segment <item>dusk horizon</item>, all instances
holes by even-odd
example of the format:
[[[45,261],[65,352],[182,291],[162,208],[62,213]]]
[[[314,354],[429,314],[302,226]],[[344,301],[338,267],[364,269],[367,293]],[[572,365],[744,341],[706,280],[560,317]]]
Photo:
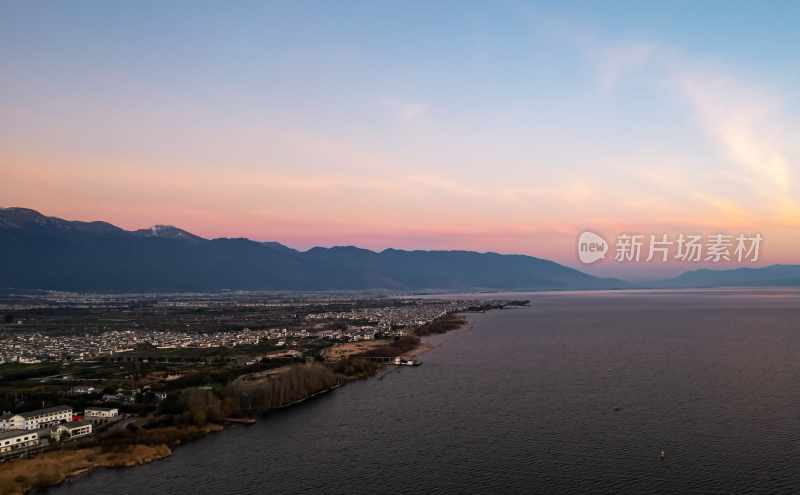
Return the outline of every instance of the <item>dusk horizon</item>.
[[[790,138],[800,125],[793,113],[800,100],[790,47],[798,41],[796,31],[783,29],[798,9],[729,9],[708,3],[692,15],[679,1],[652,9],[633,3],[615,6],[590,16],[575,5],[508,3],[489,8],[433,6],[294,6],[243,2],[239,10],[172,3],[153,14],[93,1],[74,8],[58,2],[49,7],[10,2],[1,9],[0,57],[7,61],[6,84],[0,94],[4,115],[15,124],[0,136],[0,163],[7,185],[3,203],[25,206],[70,219],[106,219],[125,228],[143,228],[154,221],[176,225],[201,235],[276,239],[299,248],[350,243],[377,250],[388,247],[516,252],[574,265],[577,236],[587,230],[612,238],[622,233],[761,233],[764,238],[759,263],[798,263],[800,215],[795,162],[799,151]],[[680,265],[600,263],[583,267],[590,272],[640,278],[678,272]],[[715,19],[713,35],[703,28],[707,17]]]
[[[69,221],[90,222],[105,222],[131,232],[147,230],[157,227],[173,227],[208,240],[219,239],[241,238],[259,242],[275,242],[300,252],[306,252],[314,248],[354,247],[378,253],[388,250],[423,251],[464,251],[489,254],[514,255],[524,255],[556,262],[570,268],[601,277],[609,277],[636,283],[653,282],[701,269],[728,270],[741,267],[758,268],[776,265],[795,265],[795,263],[748,263],[744,265],[734,262],[714,263],[710,262],[684,263],[674,261],[670,263],[641,262],[628,264],[608,262],[597,265],[588,265],[580,262],[576,252],[563,253],[559,256],[551,258],[533,253],[515,252],[511,251],[507,252],[489,249],[485,250],[464,248],[447,245],[436,247],[427,247],[423,245],[410,245],[406,242],[399,245],[362,245],[347,241],[327,244],[321,242],[302,245],[294,245],[277,238],[256,238],[246,235],[224,235],[204,234],[176,225],[158,221],[147,224],[130,226],[120,225],[109,219],[100,217],[94,218],[65,218],[22,206],[0,206],[0,210],[10,210],[15,209],[30,210],[46,217],[54,217]],[[573,247],[578,239],[573,240]],[[642,266],[647,267],[643,271]]]
[[[0,0],[0,323],[0,495],[132,495],[278,495],[471,494],[790,495],[800,492],[800,401],[800,28],[800,2],[525,0],[472,1],[166,0]]]

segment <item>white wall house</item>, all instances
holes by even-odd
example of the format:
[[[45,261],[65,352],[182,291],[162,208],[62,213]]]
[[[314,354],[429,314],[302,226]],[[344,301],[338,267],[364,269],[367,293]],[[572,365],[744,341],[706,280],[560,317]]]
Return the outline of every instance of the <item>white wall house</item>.
[[[17,450],[39,446],[39,437],[36,431],[14,430],[6,431],[0,432],[0,454],[6,454]]]
[[[91,407],[87,407],[84,412],[85,419],[109,419],[117,417],[119,414],[118,408]]]
[[[72,407],[68,406],[58,406],[17,414],[8,414],[0,417],[0,430],[36,430],[41,428],[58,424],[72,420],[73,412]]]
[[[56,439],[63,440],[66,432],[69,438],[70,439],[78,438],[92,434],[93,428],[92,422],[88,420],[84,420],[80,421],[73,421],[62,424],[55,430]]]

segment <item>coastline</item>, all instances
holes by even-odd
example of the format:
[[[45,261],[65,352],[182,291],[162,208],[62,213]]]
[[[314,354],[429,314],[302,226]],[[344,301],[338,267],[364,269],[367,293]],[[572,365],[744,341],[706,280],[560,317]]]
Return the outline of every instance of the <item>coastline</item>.
[[[21,495],[42,490],[75,480],[96,470],[104,468],[115,469],[133,467],[157,461],[170,457],[176,448],[183,444],[215,432],[223,431],[224,427],[216,424],[209,424],[202,427],[191,426],[150,429],[141,440],[135,443],[116,445],[97,443],[84,446],[77,445],[46,452],[31,457],[5,462],[0,470],[0,495]],[[161,443],[154,440],[158,439],[168,439]]]
[[[62,449],[41,454],[36,456],[7,463],[0,474],[0,492],[4,495],[21,495],[36,490],[40,490],[59,485],[101,468],[120,468],[137,466],[169,457],[173,450],[165,444],[153,445],[137,444],[126,446],[118,451],[104,452],[102,447],[94,447],[73,449]]]
[[[56,486],[79,478],[101,468],[119,468],[134,467],[171,457],[176,447],[203,437],[210,433],[223,431],[225,427],[212,421],[200,426],[184,425],[150,428],[136,428],[124,434],[131,435],[128,439],[123,434],[123,443],[111,443],[110,439],[98,439],[83,446],[72,446],[5,463],[0,471],[0,495],[22,495]],[[389,350],[396,356],[411,360],[437,347],[427,341],[429,336],[440,335],[468,327],[469,323],[462,313],[450,313],[415,330],[413,348],[405,350],[398,349],[395,342],[386,344],[363,354],[349,356],[332,366],[340,365],[344,362],[361,361],[370,363],[373,367],[348,375],[337,372],[341,379],[338,383],[312,392],[305,396],[280,405],[272,409],[285,409],[329,393],[350,382],[375,376],[381,379],[390,372],[385,364],[377,365],[365,358],[371,353],[386,354]],[[256,420],[248,418],[239,418],[235,421],[229,421],[226,417],[223,422],[251,424]]]
[[[406,359],[415,359],[443,345],[445,342],[440,342],[435,345],[429,341],[434,334],[420,337],[419,342],[415,348],[400,355],[399,357]],[[470,322],[466,321],[458,327],[447,331],[447,334],[460,332],[469,328]],[[444,334],[435,334],[436,335],[445,335]]]

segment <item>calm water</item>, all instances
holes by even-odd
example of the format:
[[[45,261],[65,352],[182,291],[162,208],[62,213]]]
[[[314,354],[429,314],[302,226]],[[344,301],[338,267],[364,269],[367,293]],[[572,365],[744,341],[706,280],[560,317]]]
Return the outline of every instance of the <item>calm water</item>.
[[[57,494],[263,494],[303,493],[348,494],[397,493],[798,493],[800,485],[800,339],[800,292],[771,290],[531,294],[532,307],[470,315],[471,327],[431,340],[438,347],[423,356],[425,365],[350,385],[326,397],[274,415],[252,427],[233,429],[178,449],[172,458],[146,466],[124,470],[102,471],[52,491]],[[658,459],[663,447],[667,458]]]

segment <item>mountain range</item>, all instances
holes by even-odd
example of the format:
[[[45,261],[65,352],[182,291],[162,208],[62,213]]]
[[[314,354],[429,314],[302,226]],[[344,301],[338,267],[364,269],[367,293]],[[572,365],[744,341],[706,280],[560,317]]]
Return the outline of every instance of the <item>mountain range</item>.
[[[325,248],[317,247],[301,252],[276,242],[261,242],[240,238],[206,239],[175,227],[158,225],[148,229],[128,231],[105,222],[67,221],[24,208],[2,208],[0,212],[0,287],[10,288],[85,291],[205,291],[226,289],[323,290],[350,290],[383,289],[404,291],[417,290],[511,290],[620,288],[628,285],[622,280],[595,277],[548,260],[528,256],[462,251],[409,251],[392,249],[376,252],[352,246]]]
[[[688,271],[672,279],[661,281],[655,285],[666,288],[695,288],[718,287],[773,287],[800,286],[800,265],[785,265],[777,264],[759,268],[740,268],[719,270],[703,269]]]
[[[242,238],[206,239],[173,226],[157,225],[147,229],[128,231],[103,221],[85,222],[49,217],[27,208],[0,208],[0,288],[65,290],[76,291],[210,291],[227,289],[256,290],[356,290],[381,289],[401,291],[438,290],[572,290],[632,288],[637,286],[619,279],[596,277],[548,260],[529,256],[463,251],[433,251],[388,249],[376,252],[352,246],[318,247],[301,252],[276,242],[260,242]],[[724,270],[701,269],[686,272],[675,278],[649,283],[647,287],[673,288],[753,286],[800,286],[800,265],[772,265],[767,267]]]

